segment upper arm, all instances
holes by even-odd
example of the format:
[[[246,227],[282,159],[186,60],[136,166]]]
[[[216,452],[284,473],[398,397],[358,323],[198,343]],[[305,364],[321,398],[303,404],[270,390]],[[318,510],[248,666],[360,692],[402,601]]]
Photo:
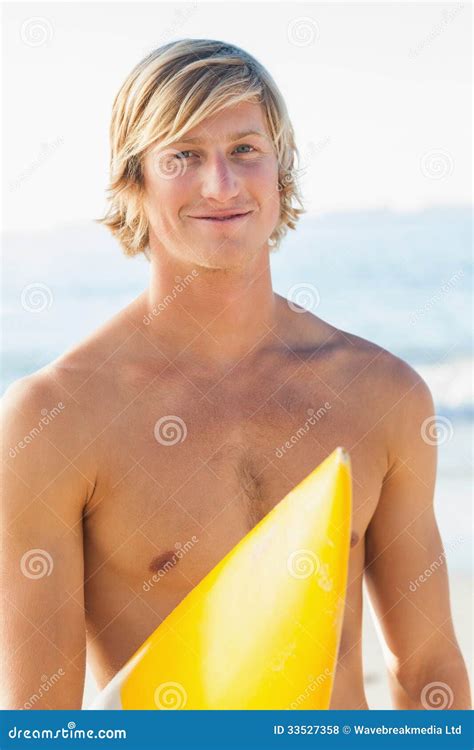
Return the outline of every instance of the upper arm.
[[[399,396],[388,417],[391,421],[389,469],[385,477],[378,505],[367,531],[366,542],[366,582],[372,604],[377,615],[384,642],[386,659],[391,671],[401,680],[409,683],[424,670],[429,673],[435,659],[457,659],[459,654],[451,618],[446,559],[435,516],[433,502],[437,460],[436,432],[433,401],[428,386],[408,365],[403,364],[397,371]]]
[[[70,402],[64,404],[56,387],[43,376],[35,375],[16,382],[2,398],[1,548],[3,605],[1,636],[1,648],[5,666],[0,686],[1,709],[37,708],[66,709],[81,709],[85,667],[85,629],[83,585],[82,511],[90,482],[81,469],[80,460],[75,461],[74,418]]]

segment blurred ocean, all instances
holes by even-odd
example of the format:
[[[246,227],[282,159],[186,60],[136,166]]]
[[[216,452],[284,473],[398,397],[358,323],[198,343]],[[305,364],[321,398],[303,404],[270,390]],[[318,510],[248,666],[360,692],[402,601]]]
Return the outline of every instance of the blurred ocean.
[[[418,213],[395,213],[387,211],[329,214],[316,217],[303,217],[296,232],[291,232],[272,259],[274,290],[310,307],[316,314],[336,326],[376,342],[409,362],[425,378],[434,395],[437,413],[448,427],[442,430],[436,500],[436,511],[451,568],[468,569],[472,547],[471,519],[472,437],[473,404],[472,399],[472,218],[471,207],[431,208]],[[126,259],[106,229],[92,223],[85,225],[72,225],[41,233],[4,235],[2,274],[3,309],[2,391],[14,380],[45,365],[138,295],[148,284],[148,262],[143,258]]]

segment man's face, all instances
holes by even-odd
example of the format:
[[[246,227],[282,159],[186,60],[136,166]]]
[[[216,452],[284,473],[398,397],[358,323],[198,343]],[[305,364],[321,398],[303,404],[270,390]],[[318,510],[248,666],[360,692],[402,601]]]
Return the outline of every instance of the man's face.
[[[262,251],[279,220],[280,196],[278,189],[278,161],[265,122],[263,110],[259,104],[243,103],[228,108],[206,119],[186,133],[183,139],[163,147],[156,145],[145,155],[144,164],[145,188],[145,208],[150,224],[150,232],[169,255],[183,261],[211,268],[230,268],[244,265]],[[242,214],[237,218],[223,219],[224,214]]]

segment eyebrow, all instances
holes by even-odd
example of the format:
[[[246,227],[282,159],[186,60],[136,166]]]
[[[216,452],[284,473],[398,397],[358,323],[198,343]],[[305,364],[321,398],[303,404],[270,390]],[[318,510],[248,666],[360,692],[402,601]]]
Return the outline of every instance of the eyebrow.
[[[268,140],[268,136],[264,132],[257,130],[246,130],[227,134],[227,141],[233,142],[241,139],[251,135],[262,137]],[[182,143],[182,142],[189,143],[203,143],[206,139],[199,137],[185,137],[175,142]]]

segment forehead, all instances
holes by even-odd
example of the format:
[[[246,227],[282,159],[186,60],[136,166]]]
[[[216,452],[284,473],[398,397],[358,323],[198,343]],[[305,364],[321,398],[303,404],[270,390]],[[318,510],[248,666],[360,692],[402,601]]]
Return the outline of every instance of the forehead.
[[[203,142],[216,139],[227,140],[234,140],[246,134],[255,133],[261,136],[270,139],[270,134],[267,127],[263,108],[260,104],[244,102],[236,105],[232,105],[219,112],[204,119],[197,125],[184,133],[180,140],[186,139],[188,141]]]

